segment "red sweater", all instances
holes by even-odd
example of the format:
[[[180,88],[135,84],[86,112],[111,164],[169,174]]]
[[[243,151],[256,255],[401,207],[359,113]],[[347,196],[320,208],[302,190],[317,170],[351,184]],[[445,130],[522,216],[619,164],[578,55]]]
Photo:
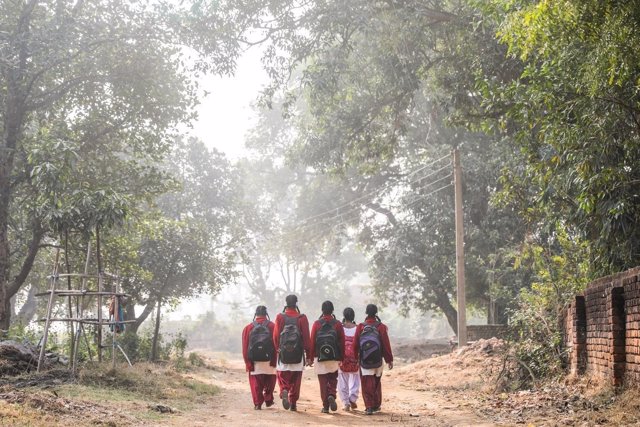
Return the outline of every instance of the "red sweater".
[[[345,338],[344,329],[342,323],[336,320],[334,327],[337,333],[338,339],[338,344],[340,347],[340,352],[341,356],[338,360],[343,360],[345,348]],[[316,337],[318,332],[321,327],[321,323],[320,319],[314,322],[312,326],[311,333],[311,357],[313,358],[318,357],[315,346],[316,344]],[[335,318],[331,315],[323,315],[322,319],[326,321],[330,321]]]
[[[249,359],[248,355],[249,347],[249,340],[250,334],[254,327],[253,322],[246,326],[243,330],[242,335],[242,351],[247,371],[253,371],[253,363]],[[267,320],[266,316],[257,316],[254,320],[263,325],[264,321],[268,322],[267,326],[272,333],[275,327],[275,324],[269,320]],[[276,367],[276,354],[275,351],[270,361],[270,365]]]
[[[379,332],[382,346],[382,355],[386,363],[393,363],[393,356],[389,339],[387,326],[380,322],[377,328]],[[372,324],[378,321],[374,318],[367,318],[364,323],[360,323],[357,327],[354,338],[354,351],[359,361],[359,341],[360,335],[364,327],[366,322],[368,324]]]
[[[303,343],[303,348],[307,358],[310,358],[311,354],[311,342],[309,332],[309,324],[306,315],[298,313],[296,309],[290,308],[286,308],[284,313],[280,313],[276,316],[275,325],[273,332],[273,341],[277,352],[279,352],[279,342],[280,334],[284,327],[284,316],[293,317],[298,316],[297,325],[301,332]]]

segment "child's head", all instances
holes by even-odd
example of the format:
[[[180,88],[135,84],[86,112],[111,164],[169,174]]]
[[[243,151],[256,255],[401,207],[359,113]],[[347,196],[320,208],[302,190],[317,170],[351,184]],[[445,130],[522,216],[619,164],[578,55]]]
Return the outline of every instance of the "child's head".
[[[376,317],[378,310],[377,306],[374,304],[368,304],[365,311],[367,316],[368,317],[373,318],[371,317]]]
[[[321,306],[322,314],[325,315],[329,315],[333,314],[334,308],[332,302],[327,300],[322,303],[322,308]]]
[[[346,307],[343,311],[343,322],[347,322],[345,321],[351,322],[353,323],[355,319],[355,313],[352,307]]]

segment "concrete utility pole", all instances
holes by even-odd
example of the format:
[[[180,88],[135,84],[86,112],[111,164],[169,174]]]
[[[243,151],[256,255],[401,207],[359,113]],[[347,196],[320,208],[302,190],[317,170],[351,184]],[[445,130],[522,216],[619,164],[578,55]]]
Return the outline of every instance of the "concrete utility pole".
[[[453,159],[454,173],[455,205],[455,222],[456,244],[456,268],[457,290],[457,304],[458,346],[459,348],[467,345],[466,301],[464,258],[464,239],[463,216],[462,185],[462,173],[459,152],[457,148],[452,151]]]

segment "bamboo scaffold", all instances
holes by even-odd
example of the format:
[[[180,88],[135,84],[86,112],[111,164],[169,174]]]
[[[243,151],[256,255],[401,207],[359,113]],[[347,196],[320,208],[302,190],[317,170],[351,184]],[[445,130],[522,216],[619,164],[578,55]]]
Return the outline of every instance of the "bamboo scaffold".
[[[85,264],[83,273],[59,273],[60,253],[60,248],[56,249],[55,260],[52,273],[49,277],[49,290],[35,295],[39,297],[48,296],[46,316],[38,320],[45,323],[42,337],[37,370],[41,370],[44,364],[47,343],[52,322],[64,322],[70,324],[72,341],[70,366],[74,374],[77,370],[78,362],[78,351],[81,335],[84,340],[90,360],[94,360],[85,329],[85,325],[95,326],[97,330],[97,353],[98,361],[102,361],[102,350],[108,346],[103,345],[102,332],[103,327],[108,326],[112,332],[112,364],[115,369],[117,349],[121,352],[130,366],[131,364],[129,358],[117,341],[116,336],[121,329],[122,325],[135,322],[135,320],[124,320],[118,318],[120,299],[129,295],[119,291],[118,284],[121,278],[117,275],[101,271],[100,247],[98,242],[97,248],[98,268],[98,274],[88,274],[91,252],[91,243],[88,242]],[[69,316],[63,317],[54,317],[54,311],[55,301],[57,297],[69,299]],[[97,307],[96,317],[85,316],[86,298],[95,298]],[[66,289],[58,288],[58,281],[64,278],[68,280],[75,279],[80,280],[80,289],[74,289],[70,286]],[[103,298],[111,299],[114,309],[113,319],[103,317]],[[97,290],[90,289],[89,282],[91,280],[97,283]],[[110,291],[105,289],[105,281],[111,281]],[[71,309],[75,306],[75,312]]]

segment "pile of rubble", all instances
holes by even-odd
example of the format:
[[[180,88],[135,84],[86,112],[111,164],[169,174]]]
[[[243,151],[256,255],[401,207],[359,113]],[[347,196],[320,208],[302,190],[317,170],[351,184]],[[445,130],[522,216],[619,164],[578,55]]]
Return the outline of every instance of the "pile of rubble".
[[[56,392],[37,392],[31,391],[27,392],[9,388],[0,388],[0,402],[35,408],[45,413],[57,415],[61,421],[60,425],[70,425],[82,420],[82,425],[103,425],[124,426],[133,424],[133,418],[122,413],[115,411],[111,408],[91,402],[76,400],[72,400],[57,396]],[[19,413],[14,415],[13,419],[8,415],[2,420],[9,425],[22,425],[21,415]],[[64,422],[66,416],[70,419],[66,422]]]
[[[480,339],[474,342],[469,343],[468,345],[457,350],[454,354],[455,357],[462,358],[481,356],[490,356],[503,353],[506,349],[506,344],[504,340],[495,337],[488,339]]]
[[[11,340],[0,341],[0,377],[20,375],[37,369],[39,354],[39,349],[34,345],[28,342],[21,343]],[[65,366],[69,363],[68,358],[57,353],[50,352],[46,353],[45,366],[51,367],[57,364]]]

